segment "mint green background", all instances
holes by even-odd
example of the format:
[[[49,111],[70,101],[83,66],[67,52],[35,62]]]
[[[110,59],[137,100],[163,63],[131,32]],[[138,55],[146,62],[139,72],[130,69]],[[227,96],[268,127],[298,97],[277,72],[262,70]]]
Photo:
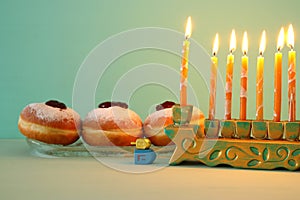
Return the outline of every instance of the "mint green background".
[[[71,107],[73,84],[77,71],[84,59],[93,48],[108,37],[133,28],[150,27],[170,28],[184,33],[185,18],[191,14],[193,21],[193,33],[192,37],[210,53],[213,39],[217,31],[220,35],[219,67],[221,75],[225,78],[225,66],[231,29],[236,28],[238,47],[235,53],[236,63],[234,72],[233,105],[233,117],[238,117],[239,111],[239,82],[242,32],[247,29],[249,40],[249,67],[248,118],[255,118],[255,86],[256,58],[258,54],[258,46],[262,29],[267,29],[267,48],[265,54],[265,116],[268,120],[272,118],[273,97],[273,75],[274,55],[277,36],[281,26],[287,27],[289,23],[293,24],[296,34],[296,42],[295,49],[299,50],[297,36],[300,29],[300,1],[296,0],[279,1],[275,0],[259,0],[245,1],[241,0],[223,1],[173,1],[169,0],[163,1],[154,0],[150,1],[116,1],[112,0],[106,1],[90,0],[86,1],[72,0],[55,0],[51,1],[41,0],[11,1],[1,0],[0,5],[0,60],[1,70],[0,74],[1,100],[0,108],[1,114],[0,138],[19,138],[24,137],[18,132],[17,122],[20,111],[28,104],[34,102],[43,102],[49,99],[59,99]],[[144,119],[149,112],[150,106],[166,99],[177,100],[175,95],[163,88],[155,86],[148,86],[140,89],[134,94],[132,109],[136,110]],[[131,54],[114,63],[114,65],[133,67],[139,64],[154,62],[165,64],[179,69],[180,63],[180,57],[157,51],[146,50]],[[287,119],[287,56],[288,48],[284,47],[283,52],[283,96],[282,119]],[[109,99],[109,91],[111,87],[121,74],[116,71],[109,72],[101,83],[108,91],[97,95],[97,102]],[[204,102],[201,108],[207,116],[208,95],[207,88],[200,88],[199,96],[200,102]],[[297,72],[298,85],[300,80],[299,66]],[[178,43],[178,52],[181,52],[181,43]],[[297,99],[300,94],[299,85],[297,91]],[[158,95],[150,95],[148,99],[144,94],[154,94]],[[300,110],[298,105],[297,114],[300,117]],[[145,106],[141,103],[136,104],[133,102],[145,102]],[[188,78],[193,80],[192,73]],[[110,78],[110,74],[116,77]]]

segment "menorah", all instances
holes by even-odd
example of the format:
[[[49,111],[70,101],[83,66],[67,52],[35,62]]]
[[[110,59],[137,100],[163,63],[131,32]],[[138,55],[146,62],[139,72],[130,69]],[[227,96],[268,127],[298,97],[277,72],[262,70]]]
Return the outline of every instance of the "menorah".
[[[215,166],[223,164],[238,168],[261,169],[267,169],[284,168],[290,170],[299,170],[300,154],[299,129],[300,125],[300,121],[290,122],[258,121],[242,120],[210,120],[206,119],[204,123],[205,127],[203,132],[198,125],[189,124],[193,107],[189,105],[185,106],[175,105],[173,108],[173,119],[174,123],[165,128],[165,132],[168,136],[175,143],[176,148],[169,162],[170,165],[177,165],[184,161],[193,161],[202,163],[208,166]]]

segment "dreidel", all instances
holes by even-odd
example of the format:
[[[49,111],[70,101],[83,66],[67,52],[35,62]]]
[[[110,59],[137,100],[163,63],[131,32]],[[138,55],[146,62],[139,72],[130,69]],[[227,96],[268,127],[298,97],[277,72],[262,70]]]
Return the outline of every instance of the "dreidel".
[[[141,139],[137,139],[136,142],[131,142],[132,145],[136,145],[136,147],[134,151],[134,163],[138,165],[143,165],[152,164],[153,162],[156,158],[156,154],[151,148],[150,150],[151,142],[149,139],[145,138],[139,138]]]

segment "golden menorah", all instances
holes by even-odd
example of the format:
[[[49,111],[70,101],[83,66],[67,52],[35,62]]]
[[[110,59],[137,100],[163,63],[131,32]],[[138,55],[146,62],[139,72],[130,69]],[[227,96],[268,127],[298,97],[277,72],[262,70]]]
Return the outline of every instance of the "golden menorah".
[[[191,161],[200,162],[208,166],[215,166],[223,164],[238,168],[261,169],[267,169],[284,168],[290,170],[297,170],[300,166],[300,144],[299,140],[300,122],[282,122],[266,121],[244,120],[205,120],[205,126],[204,131],[200,130],[198,125],[193,125],[189,124],[193,107],[191,106],[185,106],[175,105],[173,108],[173,119],[174,123],[165,128],[165,132],[172,140],[175,144],[176,148],[169,162],[170,165],[177,165],[184,161]]]

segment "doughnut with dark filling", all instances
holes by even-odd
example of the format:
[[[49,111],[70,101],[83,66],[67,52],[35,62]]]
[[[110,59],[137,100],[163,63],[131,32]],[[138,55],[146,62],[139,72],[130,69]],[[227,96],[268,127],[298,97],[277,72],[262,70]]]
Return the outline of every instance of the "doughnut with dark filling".
[[[18,127],[21,133],[27,137],[33,139],[44,142],[50,144],[57,144],[66,145],[74,143],[75,141],[79,139],[81,127],[81,120],[79,114],[72,109],[68,107],[64,104],[55,100],[51,100],[45,103],[33,103],[28,105],[24,108],[20,114],[18,123]]]
[[[143,135],[142,126],[142,121],[138,114],[128,108],[127,104],[118,102],[105,102],[100,104],[97,108],[89,112],[85,118],[83,122],[83,126],[82,135],[84,141],[88,144],[94,146],[130,146],[132,141],[134,142]]]

